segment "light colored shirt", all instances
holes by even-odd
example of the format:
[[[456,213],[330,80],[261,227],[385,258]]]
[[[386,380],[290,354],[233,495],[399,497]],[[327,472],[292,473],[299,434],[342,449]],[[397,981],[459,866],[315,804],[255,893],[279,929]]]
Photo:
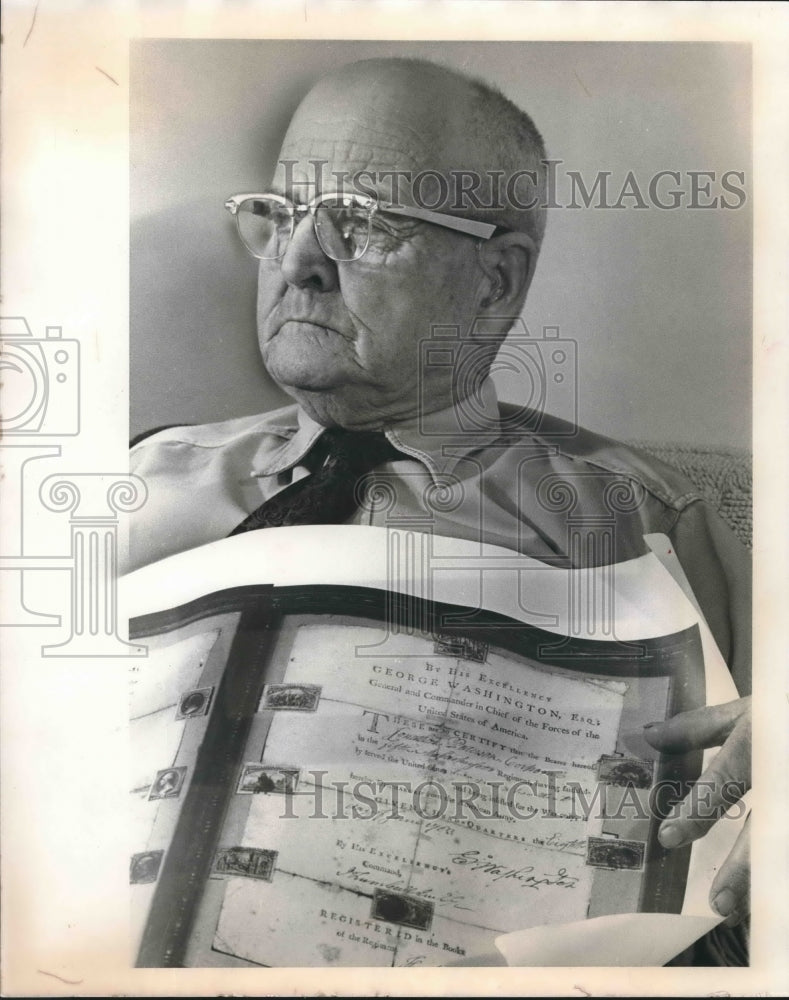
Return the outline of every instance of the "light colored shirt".
[[[404,457],[378,466],[358,484],[359,504],[349,524],[404,527],[501,545],[553,565],[567,567],[608,564],[633,558],[647,551],[642,535],[658,531],[668,535],[742,695],[750,691],[750,554],[692,484],[676,470],[625,445],[535,411],[499,403],[489,380],[475,397],[453,407],[387,427],[385,434]],[[145,479],[149,499],[132,518],[129,570],[228,535],[246,516],[268,498],[311,472],[311,448],[325,430],[294,405],[266,413],[212,424],[168,428],[149,437],[132,449],[131,471]]]

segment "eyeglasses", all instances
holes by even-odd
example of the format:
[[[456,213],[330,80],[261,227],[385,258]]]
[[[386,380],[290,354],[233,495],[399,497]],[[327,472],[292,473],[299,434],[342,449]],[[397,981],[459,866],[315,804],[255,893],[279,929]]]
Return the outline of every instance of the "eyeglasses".
[[[484,240],[490,239],[498,227],[494,224],[462,218],[418,207],[396,206],[365,195],[333,192],[317,196],[306,204],[296,204],[281,195],[247,193],[231,196],[225,203],[225,208],[235,217],[238,233],[247,250],[257,259],[274,260],[284,256],[295,228],[297,216],[311,215],[318,243],[325,254],[335,261],[354,261],[360,259],[369,248],[385,248],[393,233],[386,228],[382,215],[397,215],[428,222]]]

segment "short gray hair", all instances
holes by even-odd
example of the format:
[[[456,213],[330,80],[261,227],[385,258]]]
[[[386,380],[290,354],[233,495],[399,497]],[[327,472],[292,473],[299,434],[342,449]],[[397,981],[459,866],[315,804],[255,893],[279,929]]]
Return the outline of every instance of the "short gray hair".
[[[512,177],[520,171],[529,171],[536,181],[530,194],[529,203],[535,202],[534,207],[524,208],[511,202],[503,207],[506,214],[512,217],[512,228],[527,232],[539,250],[546,229],[547,213],[545,205],[547,194],[546,150],[543,137],[529,114],[520,108],[497,88],[480,79],[465,77],[472,94],[470,103],[471,125],[481,147],[488,151],[487,155],[496,163],[497,169],[505,171],[505,177]]]

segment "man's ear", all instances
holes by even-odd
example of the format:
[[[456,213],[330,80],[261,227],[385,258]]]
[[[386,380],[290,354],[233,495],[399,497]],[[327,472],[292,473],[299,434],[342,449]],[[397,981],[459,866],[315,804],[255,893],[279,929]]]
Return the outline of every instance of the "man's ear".
[[[527,234],[520,232],[506,232],[478,245],[479,263],[488,279],[488,288],[480,304],[480,308],[486,311],[516,316],[520,313],[536,267],[537,251],[533,241]]]

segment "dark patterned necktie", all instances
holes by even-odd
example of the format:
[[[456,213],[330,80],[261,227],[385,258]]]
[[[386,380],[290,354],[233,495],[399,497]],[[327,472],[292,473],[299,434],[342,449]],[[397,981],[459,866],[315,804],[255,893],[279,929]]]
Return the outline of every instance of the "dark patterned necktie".
[[[321,457],[326,456],[320,468],[271,497],[245,518],[229,535],[235,535],[261,528],[313,524],[341,524],[348,520],[357,508],[359,499],[357,487],[362,477],[376,466],[403,456],[387,439],[382,432],[355,432],[336,427],[325,431],[309,456],[320,461]]]

